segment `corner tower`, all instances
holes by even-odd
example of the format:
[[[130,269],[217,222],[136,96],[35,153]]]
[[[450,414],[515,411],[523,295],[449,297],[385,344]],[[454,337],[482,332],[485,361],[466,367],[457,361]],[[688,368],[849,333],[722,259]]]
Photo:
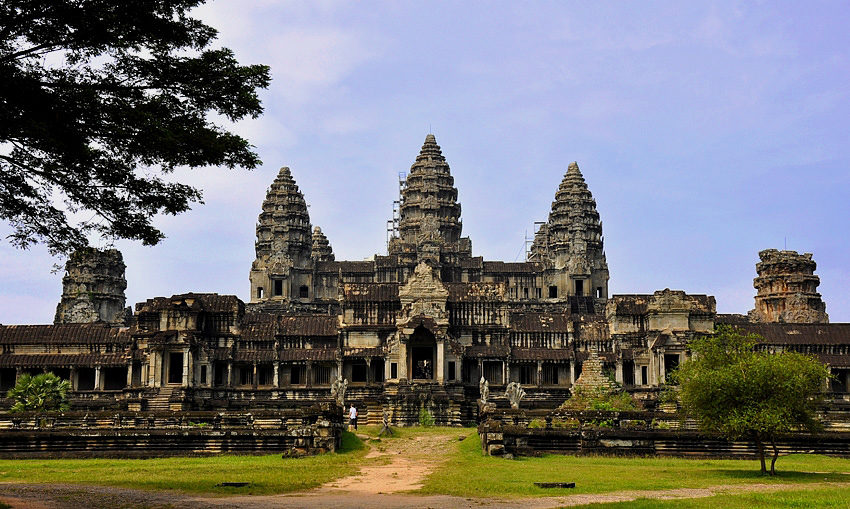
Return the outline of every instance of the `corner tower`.
[[[283,167],[267,192],[256,228],[257,239],[255,244],[256,258],[252,265],[250,274],[251,292],[250,303],[273,302],[283,304],[294,298],[305,297],[311,286],[313,236],[306,202],[292,176],[289,167]]]
[[[607,300],[609,273],[603,244],[602,225],[595,201],[576,162],[572,162],[569,166],[556,194],[548,220],[538,231],[532,244],[530,260],[545,263],[550,269],[554,269],[554,281],[559,296],[591,296],[600,300]]]
[[[462,238],[461,206],[457,201],[458,193],[449,167],[433,134],[428,134],[419,154],[411,167],[402,192],[400,207],[399,236],[391,239],[389,246],[389,255],[398,255],[401,263],[410,264],[425,261],[433,267],[446,263],[455,263],[458,259],[471,256],[471,241],[467,238]]]
[[[115,249],[101,250],[89,248],[74,252],[66,263],[66,272],[63,278],[63,293],[55,315],[54,324],[105,322],[114,325],[125,325],[126,320],[125,301],[125,290],[127,286],[125,275],[125,266],[121,252]]]
[[[756,264],[758,276],[754,280],[754,286],[757,290],[754,309],[749,312],[750,319],[755,322],[814,323],[829,323],[825,304],[817,290],[820,280],[814,273],[816,266],[811,253],[799,254],[795,251],[769,249],[758,252],[761,261]]]

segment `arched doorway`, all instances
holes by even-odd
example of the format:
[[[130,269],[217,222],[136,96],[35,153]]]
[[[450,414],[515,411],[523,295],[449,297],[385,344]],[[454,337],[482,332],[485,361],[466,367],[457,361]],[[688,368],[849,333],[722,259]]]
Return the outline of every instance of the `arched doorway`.
[[[416,380],[433,380],[435,377],[436,355],[436,339],[434,334],[422,325],[419,325],[409,339],[409,354],[410,378]]]

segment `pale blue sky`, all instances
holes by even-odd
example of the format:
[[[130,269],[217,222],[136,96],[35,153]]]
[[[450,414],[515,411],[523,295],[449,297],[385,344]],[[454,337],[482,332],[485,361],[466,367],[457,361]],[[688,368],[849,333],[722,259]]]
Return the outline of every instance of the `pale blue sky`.
[[[274,82],[263,94],[266,115],[234,127],[254,143],[265,165],[252,172],[211,169],[180,173],[180,177],[203,188],[206,204],[179,216],[157,221],[169,239],[153,249],[119,242],[128,266],[128,305],[153,297],[192,291],[248,295],[256,221],[265,192],[280,166],[289,165],[310,206],[311,221],[326,233],[338,259],[359,259],[385,251],[385,228],[397,190],[397,172],[408,171],[430,127],[451,166],[463,211],[464,234],[472,237],[473,253],[489,260],[515,260],[534,221],[544,221],[569,161],[577,161],[596,200],[603,223],[613,293],[649,293],[666,287],[717,296],[718,311],[745,313],[753,306],[755,267],[760,249],[784,248],[814,253],[830,320],[850,322],[850,197],[850,97],[850,4],[843,2],[592,2],[301,2],[217,0],[200,8],[197,14],[220,31],[219,43],[234,49],[241,62],[271,64]],[[61,275],[49,273],[54,262],[41,248],[20,252],[0,243],[0,323],[50,323],[61,291]]]

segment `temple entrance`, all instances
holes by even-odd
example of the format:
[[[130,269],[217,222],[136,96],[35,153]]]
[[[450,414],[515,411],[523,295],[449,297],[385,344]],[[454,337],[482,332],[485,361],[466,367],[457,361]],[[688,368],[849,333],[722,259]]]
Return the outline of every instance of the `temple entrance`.
[[[411,378],[422,380],[434,380],[436,357],[436,340],[434,334],[424,327],[420,325],[410,337],[409,343]]]
[[[168,375],[167,379],[169,384],[181,384],[183,380],[183,352],[169,352],[169,358]]]

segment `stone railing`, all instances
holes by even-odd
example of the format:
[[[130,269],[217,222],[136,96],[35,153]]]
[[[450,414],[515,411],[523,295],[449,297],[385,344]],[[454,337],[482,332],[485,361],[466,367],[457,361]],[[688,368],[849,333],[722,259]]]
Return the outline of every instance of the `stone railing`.
[[[549,411],[500,410],[483,415],[478,429],[483,451],[489,455],[524,456],[548,454],[656,455],[660,456],[750,458],[758,456],[755,442],[725,440],[719,436],[700,433],[697,429],[697,423],[691,419],[682,419],[675,413],[655,412]],[[777,445],[781,454],[808,452],[850,457],[850,432],[846,432],[847,416],[840,416],[839,420],[828,421],[825,433],[794,433],[782,435]]]
[[[237,412],[65,412],[0,414],[0,457],[9,458],[42,457],[89,457],[93,456],[136,457],[229,453],[258,454],[279,453],[301,455],[335,451],[339,449],[343,428],[341,409],[326,404],[307,408],[277,411]]]

